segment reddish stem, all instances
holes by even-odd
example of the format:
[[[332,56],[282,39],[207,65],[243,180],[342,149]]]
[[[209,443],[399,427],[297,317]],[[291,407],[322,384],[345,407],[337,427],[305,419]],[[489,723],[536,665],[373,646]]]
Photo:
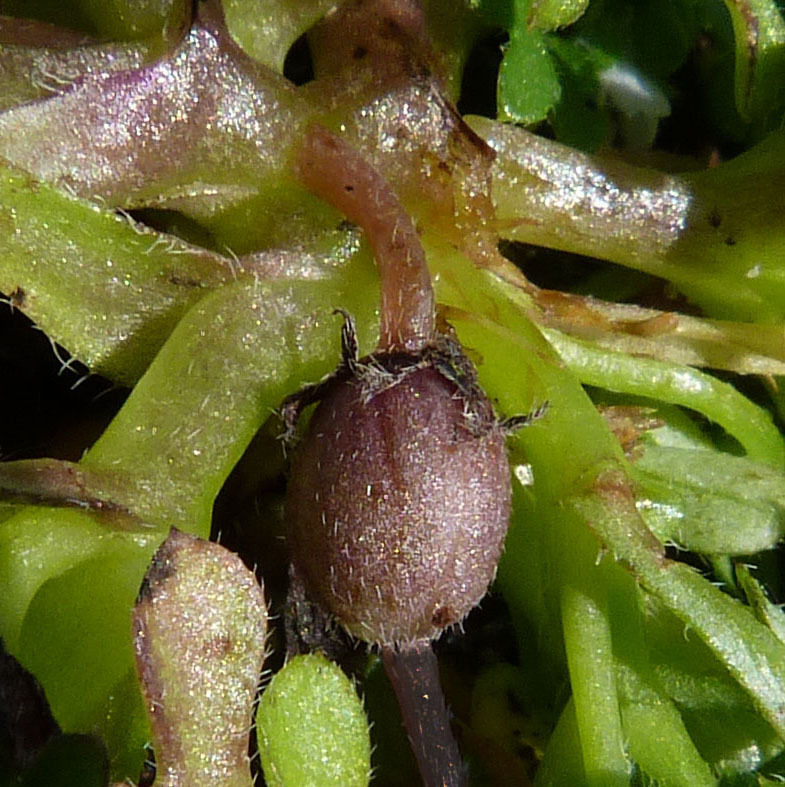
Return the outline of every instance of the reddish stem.
[[[372,248],[381,280],[381,326],[378,350],[385,352],[399,350],[416,352],[433,339],[435,330],[434,296],[423,250],[413,223],[387,182],[355,149],[322,126],[314,124],[307,131],[297,166],[299,178],[312,192],[339,210],[350,220],[362,228]]]
[[[449,716],[441,686],[437,658],[429,641],[422,641],[397,649],[382,646],[381,653],[386,672],[397,697],[402,716],[418,766],[425,787],[466,787],[467,775],[454,737],[450,727]]]

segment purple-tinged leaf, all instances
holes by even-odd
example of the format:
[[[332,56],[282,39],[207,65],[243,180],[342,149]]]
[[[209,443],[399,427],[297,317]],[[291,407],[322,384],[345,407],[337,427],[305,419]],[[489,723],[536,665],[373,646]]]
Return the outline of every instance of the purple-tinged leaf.
[[[190,786],[252,787],[248,753],[253,704],[263,663],[267,616],[263,592],[253,575],[235,554],[216,544],[173,530],[157,551],[143,583],[134,613],[134,638],[136,658],[152,730],[157,769],[156,787]]]
[[[256,194],[264,178],[280,172],[290,140],[297,137],[299,101],[287,80],[249,59],[229,37],[215,11],[209,8],[170,55],[147,67],[111,72],[85,73],[57,95],[10,109],[0,116],[0,155],[38,178],[61,186],[82,196],[98,198],[121,206],[162,205],[168,200],[208,196],[214,205],[226,205]]]

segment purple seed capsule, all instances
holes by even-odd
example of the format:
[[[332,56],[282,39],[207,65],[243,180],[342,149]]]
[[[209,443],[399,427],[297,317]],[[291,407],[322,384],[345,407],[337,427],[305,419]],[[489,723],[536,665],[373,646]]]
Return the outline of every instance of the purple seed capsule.
[[[446,626],[459,622],[478,603],[494,576],[509,521],[511,487],[505,440],[489,401],[474,382],[473,371],[464,357],[452,379],[433,362],[435,357],[452,370],[456,348],[448,355],[438,351],[426,360],[395,371],[385,369],[384,358],[355,363],[352,374],[337,377],[322,396],[294,459],[286,499],[286,515],[293,561],[308,590],[349,632],[368,643],[395,645],[436,638]],[[390,366],[402,365],[391,356]]]

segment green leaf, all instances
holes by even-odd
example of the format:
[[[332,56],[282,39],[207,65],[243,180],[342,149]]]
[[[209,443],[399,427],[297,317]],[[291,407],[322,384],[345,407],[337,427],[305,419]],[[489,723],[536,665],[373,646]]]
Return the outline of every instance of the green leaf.
[[[111,705],[112,690],[132,665],[129,611],[138,592],[141,577],[152,550],[143,549],[127,539],[115,539],[102,545],[95,556],[79,563],[43,584],[33,599],[24,620],[17,651],[19,660],[34,673],[43,686],[55,717],[65,732],[89,732]]]
[[[581,16],[589,5],[589,0],[531,0],[528,21],[528,26],[544,31],[549,31],[572,24]]]
[[[785,742],[757,712],[750,697],[729,675],[726,669],[705,643],[671,613],[651,599],[647,605],[647,634],[651,649],[651,664],[657,682],[679,710],[687,730],[702,756],[721,773],[735,774],[752,772],[782,752]]]
[[[592,0],[585,13],[576,23],[572,31],[575,40],[616,62],[620,61],[636,67],[648,79],[665,79],[681,67],[693,47],[705,21],[699,14],[715,0],[706,2],[691,0]]]
[[[638,507],[646,523],[662,541],[671,541],[687,549],[707,555],[747,555],[774,548],[785,532],[785,476],[779,471],[743,457],[737,457],[710,450],[698,450],[647,445],[640,457],[635,460],[634,475],[639,483]]]
[[[608,141],[611,131],[611,121],[600,100],[601,92],[599,73],[602,68],[610,67],[614,61],[603,51],[591,46],[586,41],[552,36],[548,40],[548,48],[551,53],[560,79],[561,93],[558,101],[554,107],[550,120],[559,141],[582,150],[593,151]]]
[[[471,118],[472,127],[495,149],[493,196],[502,237],[604,259],[666,279],[703,308],[706,314],[721,319],[773,324],[785,318],[785,279],[781,251],[785,237],[785,221],[779,207],[785,151],[785,133],[772,133],[764,142],[721,166],[678,177],[580,153],[516,128],[481,118]],[[780,341],[771,354],[781,354]]]
[[[759,620],[769,627],[778,639],[785,645],[785,614],[781,606],[772,603],[767,596],[761,584],[753,577],[749,566],[739,563],[736,567],[737,579],[749,603]]]
[[[142,230],[124,218],[84,200],[76,199],[9,166],[0,168],[0,225],[2,231],[3,264],[0,268],[0,291],[21,293],[21,308],[51,337],[62,344],[93,370],[126,384],[136,381],[187,309],[204,294],[202,287],[213,287],[231,278],[230,270],[220,257],[148,230]]]
[[[561,90],[557,73],[547,48],[544,33],[517,27],[511,34],[510,41],[505,50],[499,76],[498,93],[498,115],[501,120],[526,124],[532,124],[544,119],[560,98]]]
[[[0,581],[7,591],[0,598],[0,632],[9,650],[17,656],[19,637],[24,617],[30,603],[42,584],[76,565],[101,553],[104,540],[108,535],[101,523],[84,511],[28,507],[0,523]],[[149,549],[149,555],[154,550],[156,535],[153,531],[148,545],[141,537],[137,542],[137,550]]]
[[[81,462],[88,469],[108,468],[133,480],[132,487],[144,490],[144,495],[131,493],[129,499],[119,501],[147,521],[162,526],[174,525],[203,536],[208,535],[214,498],[260,425],[275,411],[284,396],[308,380],[317,379],[336,366],[339,352],[339,326],[331,312],[339,304],[355,313],[363,325],[370,325],[376,290],[368,258],[363,254],[340,276],[331,281],[266,281],[246,278],[220,288],[198,302],[178,325],[119,413]]]
[[[736,105],[741,116],[754,125],[754,136],[759,138],[769,131],[779,126],[785,104],[785,21],[775,0],[724,0],[732,21],[736,43],[735,87]]]
[[[484,20],[487,24],[508,30],[512,29],[516,5],[521,5],[526,8],[526,1],[514,0],[467,0],[470,6],[478,11],[480,18]]]
[[[675,787],[710,787],[718,782],[708,763],[701,757],[691,737],[678,708],[665,693],[657,682],[644,679],[639,673],[627,666],[620,665],[618,678],[621,688],[621,710],[625,737],[631,755],[644,773],[659,784],[666,784]]]
[[[208,292],[245,274],[253,278],[328,278],[357,252],[357,234],[345,231],[328,232],[286,251],[261,253],[236,260],[187,243],[175,237],[156,232],[86,200],[74,198],[11,167],[0,167],[0,228],[5,229],[0,242],[4,257],[0,272],[0,293],[20,293],[20,308],[54,340],[64,346],[91,369],[121,384],[132,384],[137,381],[187,310]]]
[[[223,4],[228,29],[244,50],[262,63],[279,73],[283,73],[284,60],[291,46],[299,36],[307,30],[336,4],[331,0],[268,0],[226,0]]]
[[[581,732],[581,747],[587,787],[629,785],[631,763],[626,756],[612,650],[612,634],[604,583],[598,583],[582,560],[584,569],[575,571],[571,578],[575,584],[566,584],[561,591],[561,608],[565,645],[578,726]]]
[[[360,699],[350,681],[337,666],[320,654],[296,656],[275,676],[262,695],[256,719],[260,754],[266,780],[271,787],[282,787],[286,785],[318,785],[326,787],[362,787],[370,781],[370,742],[367,722]]]
[[[179,26],[188,5],[182,0],[75,0],[65,5],[47,0],[7,0],[3,6],[3,14],[40,19],[73,29],[81,30],[98,38],[118,40],[138,40],[162,34],[167,25]]]
[[[206,537],[209,533],[215,496],[262,422],[267,419],[287,393],[335,368],[340,352],[340,320],[331,313],[339,305],[352,311],[359,321],[362,351],[368,350],[379,327],[374,314],[379,294],[373,270],[365,252],[332,281],[262,281],[249,276],[216,290],[199,302],[180,322],[120,412],[81,463],[87,470],[119,476],[127,481],[112,490],[116,500],[150,525],[149,532],[116,533],[83,511],[26,508],[0,525],[0,582],[10,590],[0,599],[0,630],[10,649],[23,663],[30,659],[47,693],[51,692],[56,715],[67,729],[98,723],[112,708],[113,687],[124,680],[131,663],[127,612],[155,547],[170,524]],[[78,637],[88,637],[103,678],[97,682],[78,657]],[[126,763],[144,740],[109,740],[113,761]],[[117,561],[118,582],[100,568]],[[95,594],[102,582],[114,582],[110,592]],[[67,651],[70,661],[60,663]]]
[[[750,401],[730,385],[694,368],[643,358],[634,358],[625,354],[598,350],[588,343],[558,334],[552,330],[545,332],[564,361],[583,383],[608,390],[652,398],[694,409],[720,425],[741,444],[751,459],[779,468],[785,458],[785,444],[768,411]]]
[[[721,593],[709,583],[684,564],[674,563],[657,566],[654,561],[646,561],[636,566],[643,585],[656,595],[702,638],[725,665],[735,680],[747,691],[759,713],[768,721],[781,738],[785,736],[785,647],[768,629],[756,621],[749,608]]]
[[[294,128],[305,126],[308,104],[286,79],[250,59],[220,29],[219,20],[197,18],[192,27],[173,50],[147,66],[79,80],[45,100],[25,103],[0,113],[0,156],[43,181],[63,184],[74,193],[125,208],[152,207],[178,210],[195,219],[207,218],[230,208],[235,209],[262,193],[296,191],[307,202],[304,191],[287,178]],[[272,210],[268,214],[256,213],[256,221],[273,233],[281,223]],[[210,18],[211,4],[198,6]],[[274,198],[267,203],[271,209],[277,206]],[[264,247],[260,239],[254,248]]]

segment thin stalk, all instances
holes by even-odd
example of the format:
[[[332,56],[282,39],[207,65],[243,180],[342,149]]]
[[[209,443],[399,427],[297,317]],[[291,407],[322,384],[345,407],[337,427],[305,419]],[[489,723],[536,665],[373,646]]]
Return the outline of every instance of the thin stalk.
[[[298,176],[303,184],[362,228],[373,251],[381,282],[381,324],[378,350],[384,352],[404,350],[415,353],[433,339],[435,329],[434,296],[422,246],[411,218],[406,213],[386,180],[347,143],[321,126],[314,124],[308,129],[297,165]]]
[[[386,672],[395,692],[410,741],[425,787],[465,787],[468,783],[466,771],[462,764],[457,744],[451,730],[449,714],[442,692],[436,656],[429,641],[422,641],[401,648],[383,647],[381,653]]]

